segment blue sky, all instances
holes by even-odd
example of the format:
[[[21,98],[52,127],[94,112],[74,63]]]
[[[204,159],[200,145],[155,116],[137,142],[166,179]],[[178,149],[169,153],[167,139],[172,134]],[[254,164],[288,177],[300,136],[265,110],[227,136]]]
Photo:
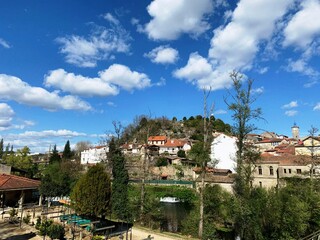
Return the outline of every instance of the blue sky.
[[[210,86],[213,90],[208,101],[214,104],[214,116],[232,124],[231,114],[222,100],[231,84],[229,72],[236,70],[255,80],[254,90],[258,97],[255,106],[262,108],[264,119],[256,123],[260,129],[289,135],[294,121],[300,126],[301,135],[306,135],[312,125],[319,128],[320,102],[319,91],[320,17],[320,0],[293,1],[289,0],[252,0],[228,1],[195,0],[112,1],[92,0],[62,1],[9,0],[1,2],[0,31],[0,134],[4,141],[18,148],[29,146],[33,152],[44,152],[55,143],[61,151],[67,139],[73,145],[83,140],[98,144],[103,137],[113,131],[112,121],[119,121],[125,126],[131,123],[137,115],[147,115],[154,117],[181,118],[202,114],[202,88]]]

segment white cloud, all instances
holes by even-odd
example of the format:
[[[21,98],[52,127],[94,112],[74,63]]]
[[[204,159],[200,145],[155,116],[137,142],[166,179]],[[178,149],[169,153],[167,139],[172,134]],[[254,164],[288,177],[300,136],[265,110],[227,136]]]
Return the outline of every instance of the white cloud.
[[[307,0],[305,1],[301,1],[301,8],[292,18],[288,23],[284,30],[284,34],[285,38],[283,43],[285,47],[286,46],[292,45],[300,47],[305,48],[313,42],[316,37],[320,36],[320,21],[317,20],[320,15],[320,2],[317,0]]]
[[[117,19],[108,12],[104,17],[110,23],[110,28],[100,27],[102,26],[96,26],[92,33],[86,37],[74,35],[62,37],[57,38],[56,41],[61,44],[60,52],[65,55],[66,62],[75,65],[79,67],[94,67],[97,65],[97,61],[103,60],[114,59],[114,53],[128,53],[130,48],[129,42],[131,38],[128,32],[122,27]]]
[[[116,104],[113,102],[109,101],[108,100],[107,105],[112,107],[116,107]]]
[[[148,13],[152,18],[150,22],[146,24],[143,30],[147,34],[150,39],[161,40],[173,40],[178,38],[181,34],[185,33],[197,36],[209,29],[210,25],[205,19],[205,15],[210,13],[213,9],[213,5],[211,0],[202,0],[198,1],[190,0],[177,0],[173,1],[169,0],[153,0],[147,8]]]
[[[112,64],[108,69],[99,72],[100,79],[110,84],[113,84],[122,88],[129,91],[136,89],[142,89],[150,86],[151,81],[146,74],[137,72],[136,71],[132,71],[126,66],[118,64]]]
[[[59,96],[58,92],[49,92],[43,88],[30,86],[29,84],[16,77],[4,74],[0,74],[0,99],[16,101],[16,102],[32,106],[36,106],[44,108],[48,110],[55,110],[59,109],[72,110],[81,110],[86,111],[91,109],[91,107],[88,103],[83,101],[76,97],[70,95],[64,96]]]
[[[222,115],[227,113],[227,111],[222,109],[220,109],[215,111],[214,111],[213,115]]]
[[[264,87],[260,87],[258,88],[252,89],[251,92],[253,94],[262,94],[264,91]]]
[[[290,116],[288,117],[296,116],[298,113],[298,111],[294,110],[287,110],[289,111],[285,111],[285,115]]]
[[[272,36],[275,29],[276,22],[282,18],[286,12],[291,2],[288,0],[272,0],[268,1],[260,0],[255,1],[247,0],[241,0],[238,4],[232,15],[232,20],[225,26],[218,28],[214,31],[214,35],[211,41],[211,47],[209,51],[209,61],[198,55],[197,60],[202,59],[206,66],[203,70],[199,69],[197,70],[189,64],[195,60],[195,54],[191,55],[186,66],[176,71],[174,75],[179,78],[184,78],[198,85],[199,89],[210,86],[213,90],[220,89],[231,86],[232,82],[229,75],[233,70],[240,71],[250,70],[256,55],[259,51],[260,44],[269,40]],[[200,75],[200,78],[195,77]]]
[[[291,102],[282,106],[282,108],[284,108],[285,109],[298,107],[298,102],[296,101],[291,101]]]
[[[165,64],[170,64],[174,63],[178,60],[179,56],[179,54],[177,50],[172,48],[168,46],[160,46],[156,48],[155,48],[151,51],[148,53],[144,54],[144,56],[150,58],[152,62],[156,63]]]
[[[49,72],[49,74],[45,76],[44,82],[46,87],[52,86],[56,87],[66,92],[69,92],[76,95],[85,96],[98,96],[102,97],[103,96],[116,95],[120,92],[115,86],[108,83],[104,81],[99,78],[93,78],[85,77],[80,75],[76,75],[73,73],[68,73],[62,69],[58,69]]]
[[[12,123],[12,119],[15,114],[13,110],[8,104],[4,103],[0,103],[0,130],[3,130],[8,128],[11,127]]]
[[[4,39],[0,38],[0,45],[5,48],[10,48],[10,46]]]
[[[117,25],[120,24],[119,20],[114,17],[111,13],[107,13],[104,15],[104,19],[105,19],[110,22]]]
[[[287,68],[285,69],[289,72],[297,72],[310,77],[315,77],[319,76],[319,72],[314,69],[308,65],[307,60],[308,59],[302,58],[295,61],[294,61],[291,59],[289,59]]]
[[[225,72],[219,75],[213,69],[211,64],[206,59],[201,56],[196,52],[190,54],[188,62],[186,66],[178,69],[172,73],[177,78],[181,79],[185,79],[193,84],[197,84],[199,88],[205,88],[209,86],[211,87],[211,90],[224,89],[222,88],[228,87],[225,80],[227,78],[229,78],[229,73]]]
[[[319,102],[314,106],[313,110],[315,110],[316,112],[316,110],[320,111],[320,102]]]

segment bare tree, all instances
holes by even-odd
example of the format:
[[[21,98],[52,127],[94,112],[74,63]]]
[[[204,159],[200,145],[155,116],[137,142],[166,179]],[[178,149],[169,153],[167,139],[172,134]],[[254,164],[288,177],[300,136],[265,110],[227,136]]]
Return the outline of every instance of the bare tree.
[[[249,78],[246,82],[246,86],[242,85],[245,82],[242,75],[234,70],[230,75],[233,83],[233,93],[229,93],[229,95],[224,100],[228,107],[233,113],[232,117],[235,122],[233,128],[233,133],[237,138],[237,146],[238,148],[236,162],[237,160],[237,176],[235,184],[235,189],[238,194],[242,195],[250,189],[250,181],[251,181],[254,163],[259,158],[259,154],[253,151],[249,144],[246,144],[246,138],[249,133],[257,129],[255,125],[251,123],[254,120],[262,119],[261,118],[262,113],[261,108],[253,108],[252,106],[257,99],[252,95],[252,90],[253,80]],[[231,103],[228,98],[228,97],[231,97]]]
[[[310,173],[310,177],[311,181],[313,180],[315,169],[315,167],[319,164],[320,160],[320,156],[318,155],[320,148],[320,146],[315,142],[319,142],[320,139],[316,136],[317,132],[319,131],[316,127],[312,126],[311,127],[309,131],[308,131],[310,135],[311,141],[310,146],[308,146],[308,150],[310,151],[310,158],[311,162]]]

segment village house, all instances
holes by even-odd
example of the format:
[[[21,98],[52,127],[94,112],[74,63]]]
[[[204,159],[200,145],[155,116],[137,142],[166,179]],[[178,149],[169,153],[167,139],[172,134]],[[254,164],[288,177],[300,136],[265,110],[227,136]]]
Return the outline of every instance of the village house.
[[[109,151],[109,150],[108,146],[97,146],[95,147],[91,147],[88,149],[81,152],[81,164],[96,164],[107,160],[107,154]]]
[[[320,157],[320,137],[316,137],[308,136],[300,141],[295,147],[295,154],[298,155],[307,155],[309,156],[313,154],[314,155],[319,155]]]
[[[309,177],[310,175],[311,164],[310,157],[304,156],[300,156],[289,154],[284,154],[280,156],[276,156],[264,153],[259,161],[255,164],[255,168],[253,172],[253,177],[252,186],[257,187],[271,188],[274,187],[281,187],[284,183],[284,179],[290,177]],[[314,170],[314,173],[317,173],[317,170]]]

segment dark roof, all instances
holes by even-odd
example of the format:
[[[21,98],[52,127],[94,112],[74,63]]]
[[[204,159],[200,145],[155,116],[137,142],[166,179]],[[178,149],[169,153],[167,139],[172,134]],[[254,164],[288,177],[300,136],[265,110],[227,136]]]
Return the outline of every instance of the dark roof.
[[[234,174],[226,175],[214,175],[209,173],[205,175],[205,182],[222,183],[227,183],[231,184],[235,182]],[[199,176],[196,180],[197,182],[201,182],[201,176]]]
[[[16,190],[33,189],[37,189],[40,185],[40,181],[27,178],[19,176],[6,174],[0,174],[0,191],[9,191]]]

